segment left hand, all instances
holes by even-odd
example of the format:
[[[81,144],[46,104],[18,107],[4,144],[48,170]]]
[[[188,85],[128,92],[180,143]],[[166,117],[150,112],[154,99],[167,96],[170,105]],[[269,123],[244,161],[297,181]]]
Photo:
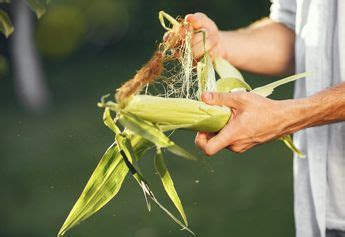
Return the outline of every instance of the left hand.
[[[287,122],[292,114],[286,111],[291,107],[289,100],[281,101],[272,100],[250,92],[218,93],[208,92],[202,94],[202,100],[206,103],[212,105],[222,105],[230,107],[233,113],[231,118],[227,125],[222,130],[215,134],[216,133],[199,132],[196,137],[195,143],[206,155],[211,156],[215,154],[224,148],[227,148],[235,152],[241,153],[249,149],[254,146],[286,135],[288,126]]]
[[[212,59],[217,56],[224,57],[225,52],[222,44],[221,37],[221,32],[218,28],[215,22],[202,12],[198,12],[193,14],[189,14],[185,16],[185,20],[191,25],[194,31],[199,31],[201,30],[205,32],[206,36],[205,49],[203,43],[203,35],[200,33],[194,33],[192,37],[192,49],[194,57],[197,59],[201,58],[204,54],[206,50],[210,55]]]

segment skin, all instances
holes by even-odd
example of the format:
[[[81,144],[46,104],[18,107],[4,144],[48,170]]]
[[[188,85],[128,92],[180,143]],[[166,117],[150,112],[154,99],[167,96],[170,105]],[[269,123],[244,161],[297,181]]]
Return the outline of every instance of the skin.
[[[211,156],[225,148],[235,152],[241,153],[256,145],[261,144],[298,131],[305,128],[336,122],[345,121],[345,82],[306,98],[286,100],[273,100],[248,92],[222,93],[202,93],[202,100],[206,103],[212,105],[222,105],[230,107],[234,114],[228,124],[218,133],[199,132],[196,137],[195,143],[206,155]],[[206,48],[212,56],[222,56],[239,69],[259,74],[270,75],[290,74],[294,72],[294,46],[295,36],[294,32],[282,24],[274,22],[269,19],[263,19],[244,29],[233,31],[220,31],[212,20],[202,13],[186,15],[186,20],[196,30],[206,30]],[[193,52],[195,57],[200,58],[203,51],[202,38],[201,34],[194,34],[192,41]]]

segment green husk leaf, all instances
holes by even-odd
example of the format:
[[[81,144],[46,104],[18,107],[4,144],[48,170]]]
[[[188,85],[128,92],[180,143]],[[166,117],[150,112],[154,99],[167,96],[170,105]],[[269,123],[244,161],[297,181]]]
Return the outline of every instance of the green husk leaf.
[[[203,57],[197,64],[197,76],[198,80],[199,96],[200,98],[201,93],[208,91],[216,91],[216,83],[215,72],[209,54],[206,52]]]
[[[114,121],[111,116],[110,111],[110,109],[109,108],[105,108],[103,115],[103,121],[105,125],[109,128],[116,134],[117,134],[121,133],[120,129],[117,127]]]
[[[188,221],[183,207],[180,199],[174,185],[173,181],[166,165],[164,159],[161,149],[157,149],[157,153],[154,159],[155,168],[159,175],[161,179],[164,189],[179,212],[186,226],[188,226]]]
[[[302,78],[306,76],[308,74],[306,73],[301,73],[299,74],[293,75],[274,82],[261,87],[255,88],[255,89],[250,92],[252,92],[260,95],[266,97],[272,94],[275,88],[279,86]]]
[[[186,230],[192,234],[195,235],[193,231],[190,229],[183,223],[177,218],[166,208],[159,202],[153,193],[148,184],[140,173],[136,173],[135,178],[141,187],[144,193],[146,200],[148,196],[153,202],[157,204],[158,207],[162,210],[176,223],[183,228],[182,229],[182,230]]]
[[[141,136],[150,141],[157,146],[164,148],[165,147],[173,146],[174,144],[166,135],[155,126],[151,123],[136,116],[130,113],[127,113],[122,111],[119,116],[119,120],[122,125],[130,130],[136,134]]]
[[[232,65],[226,60],[220,57],[215,57],[214,62],[214,67],[216,71],[220,78],[235,78],[245,82],[245,81],[241,73]]]
[[[167,137],[161,130],[151,123],[136,116],[130,113],[122,112],[120,116],[119,115],[119,120],[122,125],[130,130],[136,134],[141,136],[150,141],[157,146],[161,148],[167,148],[171,152],[181,157],[192,160],[198,160],[198,158],[176,144]]]
[[[45,4],[43,3],[39,0],[26,0],[26,2],[29,6],[35,13],[37,17],[37,18],[41,18],[46,12],[46,2]]]
[[[236,78],[234,78],[228,77],[230,78],[224,78],[218,79],[216,83],[217,87],[217,92],[221,92],[225,93],[230,92],[234,89],[239,88],[243,88],[248,91],[249,91],[253,90],[251,88],[246,82]]]
[[[97,167],[89,180],[80,197],[69,214],[58,234],[58,236],[61,236],[68,230],[100,209],[104,205],[96,205],[101,202],[105,204],[107,202],[118,192],[122,184],[124,178],[127,174],[128,170],[124,163],[120,164],[121,160],[121,156],[114,154],[118,152],[115,142],[106,151]],[[105,185],[105,183],[110,183],[110,176],[112,181],[116,183],[110,190],[106,190],[102,190],[103,186],[109,189],[110,187],[109,185]],[[109,191],[111,194],[109,199]]]
[[[128,172],[128,168],[121,155],[118,148],[114,142],[104,154],[85,187],[82,193],[67,217],[58,234],[58,236],[64,235],[66,231],[70,229],[82,221],[94,214],[113,198],[114,198],[119,191]],[[137,157],[140,158],[152,145],[151,143],[139,136],[132,136],[130,140]]]
[[[195,233],[189,228],[185,225],[170,212],[153,196],[150,196],[150,197],[164,212],[173,219],[176,223],[182,227],[182,230],[187,230],[187,231],[195,236]]]
[[[157,200],[150,187],[146,180],[144,178],[140,171],[133,166],[133,162],[135,159],[135,153],[127,137],[122,135],[123,134],[117,134],[116,138],[119,149],[123,151],[122,156],[126,163],[128,168],[130,169],[133,176],[136,180],[142,189],[147,205],[149,211],[151,210],[151,206],[148,198],[149,198],[153,201],[168,215],[179,225],[184,229],[185,229],[191,233],[194,234],[187,226],[180,221],[169,211]]]
[[[164,29],[168,31],[173,29],[171,28],[173,27],[168,27],[165,22],[166,19],[172,26],[178,26],[180,23],[174,18],[165,12],[163,11],[159,11],[159,19],[161,24]]]
[[[0,32],[2,32],[5,36],[7,38],[13,33],[14,29],[14,28],[10,19],[8,15],[5,11],[1,10],[0,11]]]
[[[200,158],[199,158],[186,150],[178,145],[176,144],[173,145],[168,147],[167,146],[167,150],[172,153],[179,156],[187,159],[197,161],[195,160],[200,160]]]
[[[294,144],[291,136],[289,135],[287,135],[279,139],[283,141],[288,148],[294,152],[301,158],[305,158],[305,156]]]
[[[145,95],[135,95],[123,110],[123,112],[127,112],[132,114],[157,126],[160,130],[165,131],[180,129],[184,129],[200,131],[216,132],[223,128],[229,120],[232,111],[227,107],[221,106],[214,106],[208,105],[203,102],[189,99],[177,98],[167,98]],[[158,113],[152,111],[160,111]]]
[[[136,155],[134,152],[130,142],[128,138],[125,136],[121,134],[117,134],[116,137],[116,141],[118,145],[119,150],[124,152],[125,153],[121,153],[122,157],[124,160],[127,166],[131,172],[133,177],[134,177],[141,187],[143,188],[143,184],[149,185],[147,183],[137,169],[133,165],[136,160]],[[143,190],[144,195],[148,210],[151,211],[151,206],[148,198],[147,197],[147,193]]]

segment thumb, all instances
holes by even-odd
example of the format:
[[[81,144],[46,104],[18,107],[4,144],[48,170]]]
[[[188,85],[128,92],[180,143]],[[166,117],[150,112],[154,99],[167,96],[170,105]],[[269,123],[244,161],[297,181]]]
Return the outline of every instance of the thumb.
[[[239,103],[234,97],[231,93],[225,93],[207,92],[203,92],[201,96],[202,101],[210,105],[224,105],[228,107],[235,108],[237,108],[239,104]]]

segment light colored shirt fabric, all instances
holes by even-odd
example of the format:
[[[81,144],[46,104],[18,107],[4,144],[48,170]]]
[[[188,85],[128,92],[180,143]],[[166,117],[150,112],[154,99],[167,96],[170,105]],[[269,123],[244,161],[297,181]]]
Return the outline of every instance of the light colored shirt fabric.
[[[345,122],[305,129],[295,134],[294,139],[295,143],[306,155],[307,159],[294,158],[294,204],[296,233],[296,237],[325,237],[327,229],[345,230]],[[345,73],[345,0],[272,0],[270,18],[285,25],[294,30],[296,34],[295,51],[296,71],[309,73],[306,79],[297,81],[295,85],[295,97],[298,98],[312,95],[326,88],[344,81]]]

